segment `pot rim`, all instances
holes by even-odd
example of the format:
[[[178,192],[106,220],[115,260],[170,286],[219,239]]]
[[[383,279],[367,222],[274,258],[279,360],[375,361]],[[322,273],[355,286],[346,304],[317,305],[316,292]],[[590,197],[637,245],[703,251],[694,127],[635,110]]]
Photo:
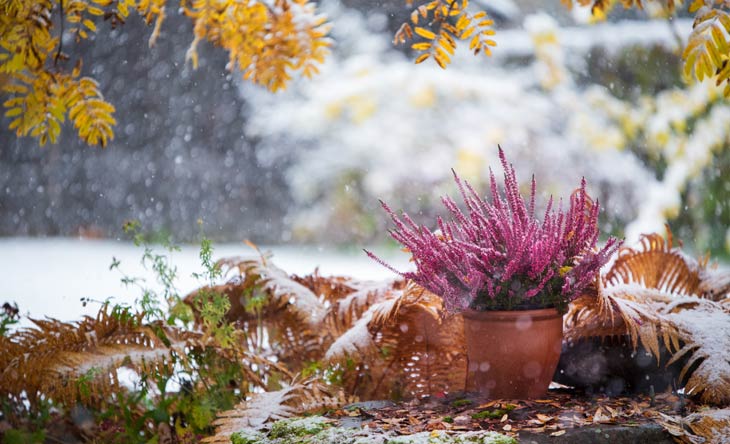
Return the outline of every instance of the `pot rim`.
[[[526,316],[530,317],[532,321],[546,320],[563,317],[554,306],[548,308],[525,310],[490,310],[480,311],[468,309],[461,312],[464,319],[477,320],[506,321],[513,321]]]

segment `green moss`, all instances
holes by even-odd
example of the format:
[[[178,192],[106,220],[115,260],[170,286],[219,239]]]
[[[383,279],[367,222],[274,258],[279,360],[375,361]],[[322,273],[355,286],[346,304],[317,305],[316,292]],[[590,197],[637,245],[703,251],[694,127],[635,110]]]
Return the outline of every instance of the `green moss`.
[[[478,420],[489,418],[490,419],[497,419],[503,417],[503,415],[507,414],[513,410],[514,410],[516,406],[511,404],[507,404],[502,408],[490,410],[485,410],[471,415],[472,418]]]
[[[491,431],[467,432],[457,435],[451,435],[441,430],[436,432],[423,432],[411,435],[387,438],[386,443],[389,444],[517,444],[516,439]]]
[[[459,399],[454,401],[450,404],[454,407],[461,407],[470,405],[474,402],[468,399]]]
[[[424,432],[406,436],[395,436],[391,432],[375,431],[366,429],[334,427],[327,419],[320,416],[313,417],[281,420],[273,423],[268,434],[251,429],[246,429],[233,434],[231,438],[232,444],[517,444],[514,439],[498,433],[485,431],[450,434],[444,431]]]
[[[447,416],[443,418],[442,421],[448,423],[453,423],[454,421],[452,417],[451,416]]]
[[[236,433],[231,434],[231,440],[232,444],[262,444],[266,443],[266,436],[262,433],[252,429],[246,429]]]
[[[305,437],[309,435],[315,435],[321,432],[326,428],[330,426],[329,425],[326,419],[320,416],[315,416],[311,417],[280,420],[272,424],[269,437],[274,439],[292,436],[301,437]]]

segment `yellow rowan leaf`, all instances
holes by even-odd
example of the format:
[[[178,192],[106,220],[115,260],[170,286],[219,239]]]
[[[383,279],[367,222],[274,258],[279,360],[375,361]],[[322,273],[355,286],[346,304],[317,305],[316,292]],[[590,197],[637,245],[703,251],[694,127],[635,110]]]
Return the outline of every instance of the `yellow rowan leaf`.
[[[431,43],[429,42],[418,42],[420,43],[416,43],[412,44],[411,48],[418,51],[425,51],[430,49],[431,47]]]
[[[476,20],[478,20],[487,16],[487,13],[484,11],[480,11],[473,15],[473,19]]]
[[[438,54],[434,54],[434,59],[437,63],[442,69],[446,69],[447,62]]]
[[[470,18],[465,14],[461,15],[456,24],[456,27],[457,33],[461,33],[471,22]]]
[[[97,7],[93,6],[88,6],[87,8],[87,12],[92,15],[97,16],[102,16],[104,13],[105,12],[101,9]],[[103,5],[106,6],[108,5]]]
[[[471,36],[474,32],[476,29],[476,27],[471,27],[464,30],[459,37],[460,39],[465,40]]]
[[[84,26],[86,26],[90,31],[95,32],[96,32],[96,26],[92,21],[88,19],[84,19],[83,22]]]
[[[411,14],[411,16],[410,17],[413,24],[418,24],[419,20],[419,12],[418,10],[414,10]]]
[[[441,48],[443,47],[438,46],[435,48],[435,52],[434,57],[442,59],[446,65],[447,64],[450,63],[450,57],[448,53]]]
[[[16,108],[12,108],[6,111],[5,116],[6,117],[14,117],[20,115],[22,112],[22,108],[18,107],[14,107]]]
[[[439,40],[440,47],[442,48],[451,55],[455,54],[454,53],[454,48],[450,42],[445,38],[441,37]]]
[[[705,1],[703,0],[693,0],[689,7],[689,12],[693,13],[700,9],[703,5],[704,7]]]
[[[80,58],[75,65],[72,71],[72,76],[73,78],[77,78],[80,74],[82,67],[82,62]]]
[[[722,31],[719,27],[714,26],[710,28],[713,38],[713,40],[720,54],[727,55],[729,48],[728,44]]]
[[[417,57],[415,61],[416,64],[420,64],[421,63],[430,57],[430,55],[428,52]]]
[[[436,36],[433,32],[422,27],[415,27],[415,30],[414,28],[415,33],[424,38],[429,40],[433,40]]]

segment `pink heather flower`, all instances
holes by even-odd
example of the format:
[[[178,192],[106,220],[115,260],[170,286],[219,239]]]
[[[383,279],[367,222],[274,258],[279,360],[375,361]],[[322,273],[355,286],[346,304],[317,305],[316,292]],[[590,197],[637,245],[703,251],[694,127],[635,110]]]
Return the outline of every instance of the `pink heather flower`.
[[[446,308],[450,311],[541,308],[554,306],[561,310],[595,280],[600,269],[620,246],[620,242],[611,236],[601,250],[596,247],[599,233],[597,222],[600,209],[598,202],[593,203],[587,194],[585,178],[570,198],[568,210],[564,213],[561,200],[556,211],[551,197],[541,222],[535,216],[536,183],[533,175],[529,203],[520,195],[514,168],[507,161],[500,146],[499,156],[504,172],[504,192],[500,194],[494,175],[490,169],[491,201],[482,199],[467,182],[463,182],[453,170],[454,178],[467,210],[463,213],[451,197],[442,197],[442,201],[452,220],[437,219],[438,232],[433,232],[424,226],[418,226],[405,212],[399,217],[385,203],[380,202],[396,226],[389,234],[410,251],[416,266],[416,272],[399,272],[367,250],[371,258],[404,277],[443,297]]]

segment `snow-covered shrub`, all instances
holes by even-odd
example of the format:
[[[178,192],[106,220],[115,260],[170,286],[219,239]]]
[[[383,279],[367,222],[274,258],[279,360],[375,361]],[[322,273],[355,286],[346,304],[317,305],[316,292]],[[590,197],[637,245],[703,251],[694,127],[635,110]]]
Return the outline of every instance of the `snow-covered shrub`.
[[[582,176],[591,178],[590,194],[599,198],[616,218],[609,230],[620,232],[620,227],[636,218],[639,202],[647,200],[647,191],[657,184],[655,176],[634,153],[624,150],[624,138],[619,130],[607,131],[590,125],[610,119],[586,99],[598,89],[580,90],[569,76],[560,44],[562,30],[544,16],[531,18],[526,24],[533,36],[521,30],[497,32],[498,46],[493,59],[480,59],[458,51],[447,71],[413,64],[409,58],[392,50],[388,35],[372,31],[386,20],[376,15],[366,19],[351,11],[338,10],[330,4],[323,7],[332,18],[336,50],[317,78],[292,85],[291,90],[274,97],[246,85],[241,89],[252,105],[247,130],[262,139],[259,162],[273,164],[296,153],[296,159],[286,173],[296,204],[289,215],[292,232],[283,239],[352,242],[382,238],[386,225],[376,219],[378,197],[425,219],[437,213],[438,201],[434,196],[455,191],[448,176],[451,167],[476,186],[486,185],[488,166],[497,164],[496,144],[504,146],[520,171],[533,171],[547,194],[568,195]],[[534,66],[504,64],[509,56],[537,58]],[[595,28],[571,30],[571,34],[603,35]],[[605,88],[598,95],[611,98]]]

